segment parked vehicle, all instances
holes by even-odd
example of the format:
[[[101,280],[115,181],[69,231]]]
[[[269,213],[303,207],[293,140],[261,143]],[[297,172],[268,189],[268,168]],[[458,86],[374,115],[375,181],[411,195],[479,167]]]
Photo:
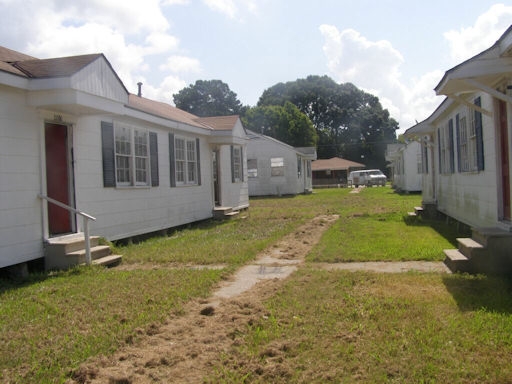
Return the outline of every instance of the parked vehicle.
[[[377,169],[367,170],[354,171],[350,172],[348,179],[348,186],[353,186],[358,187],[359,185],[370,186],[375,186],[373,185],[381,186],[385,186],[387,179],[385,175],[381,171]]]

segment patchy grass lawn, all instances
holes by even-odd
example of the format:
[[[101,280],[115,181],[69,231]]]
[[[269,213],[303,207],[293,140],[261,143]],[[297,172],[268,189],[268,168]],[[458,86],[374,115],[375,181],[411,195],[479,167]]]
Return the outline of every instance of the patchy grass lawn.
[[[25,383],[63,383],[71,372],[90,356],[107,355],[149,333],[172,314],[180,314],[185,302],[210,295],[213,286],[225,278],[239,266],[253,259],[258,252],[294,230],[307,220],[319,215],[339,214],[341,218],[325,235],[308,258],[312,261],[363,260],[440,260],[443,248],[451,247],[457,234],[445,223],[407,223],[403,217],[421,201],[420,195],[399,196],[387,188],[367,188],[354,195],[348,189],[320,190],[311,195],[291,198],[252,199],[246,218],[220,223],[208,221],[177,230],[168,236],[155,237],[127,246],[118,246],[116,251],[124,255],[123,264],[134,267],[126,269],[78,268],[65,272],[35,274],[23,282],[0,281],[0,382]],[[416,274],[394,275],[316,271],[305,266],[285,284],[285,289],[267,303],[272,316],[248,327],[244,345],[224,357],[225,366],[217,364],[213,382],[264,382],[272,363],[283,372],[274,374],[277,382],[426,381],[499,381],[512,375],[507,365],[502,367],[506,354],[510,355],[510,290],[507,282],[499,279]],[[190,270],[185,265],[221,263],[227,266],[222,270]],[[364,237],[366,246],[359,244]]]
[[[269,315],[248,326],[243,341],[226,353],[222,360],[215,368],[215,373],[208,377],[208,382],[244,383],[357,383],[362,382],[431,383],[499,383],[510,382],[512,371],[510,360],[512,349],[512,292],[510,282],[506,279],[452,275],[407,273],[403,274],[380,274],[367,272],[325,271],[302,268],[285,282],[284,286],[266,305]]]

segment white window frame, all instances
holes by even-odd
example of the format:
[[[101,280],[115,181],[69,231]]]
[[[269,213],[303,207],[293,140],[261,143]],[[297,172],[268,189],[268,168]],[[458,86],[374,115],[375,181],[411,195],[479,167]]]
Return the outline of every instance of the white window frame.
[[[279,177],[284,176],[285,172],[284,171],[284,159],[285,158],[281,157],[270,158],[271,166],[271,176],[274,177]]]
[[[459,127],[458,131],[459,135],[458,140],[458,147],[459,155],[458,157],[460,162],[459,166],[460,172],[470,172],[477,171],[478,167],[477,162],[477,153],[475,119],[474,111],[471,108],[467,107],[459,115]]]
[[[175,171],[176,185],[198,185],[198,176],[197,147],[195,138],[189,138],[181,136],[175,136]]]
[[[115,123],[114,128],[115,174],[116,186],[125,187],[149,187],[151,183],[149,137],[149,133],[147,130],[120,123]]]
[[[241,146],[233,146],[233,178],[235,182],[239,182],[243,180],[242,177],[242,169],[243,171],[242,162],[242,150]]]
[[[257,159],[255,158],[253,159],[248,159],[247,162],[247,169],[248,177],[251,178],[257,178],[258,176]]]
[[[453,148],[450,146],[449,121],[440,129],[440,144],[439,142],[441,153],[441,162],[440,166],[441,174],[453,174],[454,170],[451,165],[452,152]]]

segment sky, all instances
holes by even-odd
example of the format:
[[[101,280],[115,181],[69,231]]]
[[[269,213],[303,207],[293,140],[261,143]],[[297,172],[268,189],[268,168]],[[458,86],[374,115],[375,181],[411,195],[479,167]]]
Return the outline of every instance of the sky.
[[[173,104],[172,95],[199,80],[220,80],[226,83],[244,105],[255,106],[264,90],[278,83],[292,81],[312,75],[327,75],[340,84],[348,82],[378,97],[381,103],[399,123],[399,133],[428,117],[443,99],[432,91],[447,70],[491,46],[512,23],[512,4],[494,1],[442,0],[146,0],[0,0],[0,45],[41,59],[95,53],[104,54],[130,93],[137,93],[137,82],[143,82],[142,93],[144,97]]]

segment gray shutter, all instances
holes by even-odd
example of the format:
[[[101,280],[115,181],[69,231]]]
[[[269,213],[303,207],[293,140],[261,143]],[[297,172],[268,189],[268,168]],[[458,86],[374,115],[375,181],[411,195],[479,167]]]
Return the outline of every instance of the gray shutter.
[[[475,110],[475,132],[476,136],[477,158],[477,166],[479,171],[484,169],[484,155],[483,138],[483,134],[482,113]],[[477,97],[474,102],[475,106],[481,107],[481,98]]]
[[[460,173],[462,170],[461,164],[461,160],[460,145],[461,145],[460,138],[460,117],[458,113],[456,116],[456,125],[457,153],[458,172]]]
[[[200,156],[200,139],[198,138],[196,138],[196,147],[197,165],[197,169],[198,185],[201,185],[201,175]]]
[[[234,147],[232,146],[230,146],[231,164],[231,169],[232,183],[236,182],[235,181],[234,163]]]
[[[169,133],[169,150],[170,172],[170,186],[172,187],[176,187],[176,183],[175,164],[175,144],[174,135],[173,133]]]
[[[103,181],[104,187],[115,187],[116,183],[115,172],[115,149],[114,134],[113,123],[101,121],[101,126],[102,154],[103,176]]]
[[[153,132],[149,132],[150,159],[151,181],[151,186],[156,187],[154,186],[159,186],[159,180],[158,157],[158,152],[157,133]]]

